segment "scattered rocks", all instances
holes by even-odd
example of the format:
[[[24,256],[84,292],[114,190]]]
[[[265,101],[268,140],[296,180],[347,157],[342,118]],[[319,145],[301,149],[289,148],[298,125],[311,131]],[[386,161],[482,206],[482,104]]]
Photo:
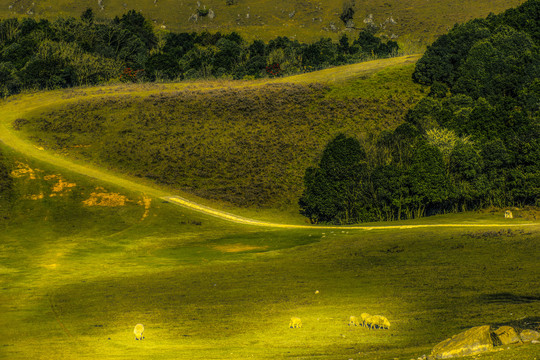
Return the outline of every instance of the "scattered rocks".
[[[493,350],[493,342],[491,338],[490,326],[488,325],[474,327],[466,331],[453,336],[453,337],[445,340],[435,346],[432,351],[430,359],[443,359],[455,357],[475,354],[487,351]]]
[[[517,333],[513,327],[507,326],[503,326],[499,328],[493,333],[497,336],[502,345],[507,345],[512,344],[521,343],[521,341],[520,337]]]
[[[373,15],[374,14],[369,14],[363,21],[364,23],[369,25],[369,24],[373,25],[374,24]]]
[[[526,329],[522,331],[519,336],[520,336],[521,341],[526,342],[534,342],[540,340],[540,334],[538,331],[530,330],[531,329]]]

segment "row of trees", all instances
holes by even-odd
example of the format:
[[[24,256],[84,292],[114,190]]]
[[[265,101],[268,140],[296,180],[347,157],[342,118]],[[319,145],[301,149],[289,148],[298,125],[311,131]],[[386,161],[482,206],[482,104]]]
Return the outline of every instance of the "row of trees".
[[[397,53],[398,45],[394,41],[383,42],[368,30],[363,31],[357,39],[350,39],[344,34],[337,43],[325,38],[311,44],[304,44],[281,36],[266,43],[259,40],[249,43],[236,33],[226,34],[205,32],[201,33],[173,33],[162,30],[156,31],[142,14],[133,10],[108,22],[96,22],[92,10],[88,9],[78,18],[59,18],[54,21],[12,18],[0,21],[0,95],[6,96],[28,88],[35,89],[56,88],[103,83],[112,80],[134,81],[143,80],[147,81],[230,76],[234,78],[275,76],[319,69],[328,66],[361,61],[373,57],[387,57]]]
[[[540,17],[540,0],[529,0],[521,6],[498,15],[456,26],[432,45],[418,63],[413,76],[415,81],[432,86],[430,93],[408,112],[404,123],[393,131],[380,133],[374,144],[362,144],[356,138],[339,135],[327,145],[317,166],[307,170],[305,176],[305,190],[300,200],[301,212],[315,222],[351,223],[360,221],[404,219],[453,211],[461,211],[493,206],[507,206],[540,205]]]

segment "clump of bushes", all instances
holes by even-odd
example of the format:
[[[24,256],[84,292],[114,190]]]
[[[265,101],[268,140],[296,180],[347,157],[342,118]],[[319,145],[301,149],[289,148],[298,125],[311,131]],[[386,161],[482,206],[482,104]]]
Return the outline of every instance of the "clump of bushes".
[[[305,69],[316,70],[330,66],[362,61],[376,57],[386,57],[396,55],[398,48],[397,43],[390,41],[384,42],[370,33],[362,31],[351,47],[348,38],[342,38],[338,44],[326,38],[308,45],[282,36],[265,43],[257,39],[250,43],[236,33],[225,34],[204,32],[198,33],[166,33],[160,42],[150,22],[140,13],[132,10],[110,21],[98,21],[94,18],[92,10],[88,9],[78,18],[59,18],[53,21],[29,18],[0,20],[0,97],[8,96],[26,89],[48,89],[100,84],[110,81],[140,81],[173,80],[220,77],[239,79],[277,76],[274,71],[268,72],[266,67],[280,64],[280,76],[301,72]],[[205,7],[197,10],[198,16],[208,16],[210,10]]]

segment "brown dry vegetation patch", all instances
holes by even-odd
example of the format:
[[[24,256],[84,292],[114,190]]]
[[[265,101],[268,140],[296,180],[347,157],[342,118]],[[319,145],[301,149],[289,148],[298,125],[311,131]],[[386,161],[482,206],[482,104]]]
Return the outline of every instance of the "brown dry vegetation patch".
[[[16,162],[17,168],[15,169],[11,172],[11,176],[15,178],[20,178],[27,177],[28,179],[33,180],[37,179],[36,171],[37,172],[41,172],[41,170],[37,169],[33,169],[27,164],[20,162]]]
[[[213,248],[219,251],[229,253],[243,252],[247,251],[260,250],[265,250],[269,247],[267,246],[256,246],[237,243],[238,244],[217,245],[213,246]]]
[[[113,193],[107,192],[104,188],[98,187],[95,192],[91,193],[88,199],[83,201],[83,204],[87,206],[93,206],[114,207],[125,206],[128,201],[129,201],[127,197],[123,195],[117,193]]]

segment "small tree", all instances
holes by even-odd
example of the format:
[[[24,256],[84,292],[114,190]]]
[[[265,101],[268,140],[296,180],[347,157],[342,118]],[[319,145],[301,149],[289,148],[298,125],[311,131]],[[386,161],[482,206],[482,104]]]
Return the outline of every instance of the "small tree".
[[[355,4],[355,0],[344,0],[346,1],[343,3],[343,7],[341,15],[340,13],[340,18],[343,22],[345,25],[350,20],[352,20],[355,12],[354,8]]]
[[[86,23],[89,24],[93,24],[94,20],[94,16],[93,11],[91,8],[87,8],[81,15],[81,20]]]

